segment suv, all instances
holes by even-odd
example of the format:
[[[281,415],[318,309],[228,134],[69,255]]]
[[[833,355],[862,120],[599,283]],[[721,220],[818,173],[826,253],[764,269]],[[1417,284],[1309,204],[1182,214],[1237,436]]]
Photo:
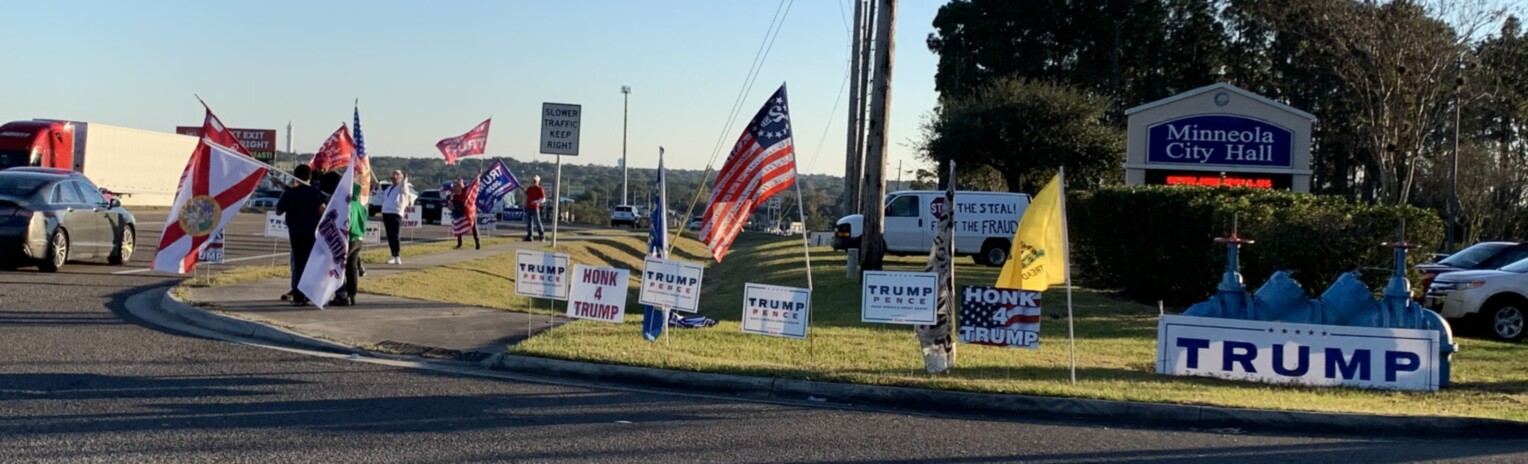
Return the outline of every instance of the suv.
[[[1481,242],[1466,248],[1432,263],[1420,264],[1415,267],[1421,275],[1419,288],[1426,289],[1441,274],[1452,272],[1472,270],[1495,270],[1524,259],[1528,259],[1528,243],[1510,242]]]
[[[1522,260],[1496,270],[1459,271],[1438,275],[1427,289],[1425,301],[1427,307],[1450,319],[1464,319],[1466,327],[1485,329],[1492,338],[1503,341],[1517,341],[1523,338],[1525,331],[1525,319],[1528,315],[1528,260]]]
[[[440,190],[429,190],[421,192],[415,200],[414,205],[421,208],[421,218],[424,223],[431,224],[437,224],[441,222],[442,214],[446,201],[442,196]]]
[[[611,214],[610,223],[612,227],[616,227],[625,226],[635,228],[639,225],[639,214],[635,206],[625,205],[621,205],[614,208]]]

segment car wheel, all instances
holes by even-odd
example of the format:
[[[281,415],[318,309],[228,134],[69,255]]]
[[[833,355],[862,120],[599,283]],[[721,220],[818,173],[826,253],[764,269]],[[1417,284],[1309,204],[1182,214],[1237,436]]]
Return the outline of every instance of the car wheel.
[[[1528,307],[1524,305],[1522,301],[1503,301],[1490,306],[1481,319],[1491,337],[1501,341],[1514,342],[1521,340],[1524,336],[1526,323],[1528,316],[1525,312]]]
[[[123,230],[122,237],[114,253],[108,259],[109,263],[115,265],[122,265],[129,262],[135,250],[136,241],[135,240],[135,229],[131,226],[125,226]]]
[[[43,261],[39,267],[42,272],[56,272],[67,262],[70,250],[70,245],[67,233],[61,228],[55,230],[50,241],[49,240],[47,251]]]
[[[982,258],[978,262],[990,266],[999,267],[1004,265],[1009,257],[1009,250],[1007,244],[1001,240],[993,239],[984,243],[980,254]]]

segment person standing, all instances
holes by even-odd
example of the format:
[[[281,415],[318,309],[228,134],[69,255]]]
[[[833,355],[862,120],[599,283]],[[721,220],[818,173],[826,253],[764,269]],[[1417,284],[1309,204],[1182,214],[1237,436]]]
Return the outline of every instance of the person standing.
[[[391,176],[391,185],[382,192],[382,212],[385,231],[391,253],[389,264],[401,265],[400,250],[401,246],[399,234],[404,213],[414,200],[414,196],[410,192],[407,176],[400,170],[394,170]]]
[[[545,241],[545,233],[540,214],[540,209],[546,198],[544,190],[540,185],[541,179],[539,175],[535,175],[532,179],[533,184],[526,188],[526,200],[525,204],[526,224],[526,233],[524,241],[531,241],[533,228],[537,234],[538,240]]]
[[[456,248],[461,248],[463,242],[462,237],[470,232],[473,238],[476,250],[481,248],[474,205],[469,204],[467,188],[463,180],[459,178],[453,183],[451,199],[453,222],[452,230],[457,239]]]
[[[332,305],[339,306],[353,306],[358,292],[358,286],[361,275],[361,250],[364,242],[366,225],[369,214],[368,206],[360,200],[362,185],[354,184],[349,204],[350,223],[349,238],[349,248],[345,266],[346,278],[342,290],[337,293]]]
[[[309,165],[299,164],[294,168],[292,173],[296,180],[279,198],[276,205],[276,214],[284,215],[289,235],[291,271],[291,291],[288,298],[294,306],[302,306],[307,304],[308,300],[297,288],[303,271],[315,242],[316,229],[323,210],[323,195],[318,188],[310,184],[312,173]]]

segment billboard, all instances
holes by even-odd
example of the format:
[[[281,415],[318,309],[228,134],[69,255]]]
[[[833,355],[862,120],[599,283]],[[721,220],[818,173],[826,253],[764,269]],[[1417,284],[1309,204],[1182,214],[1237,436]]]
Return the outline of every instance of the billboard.
[[[276,130],[258,129],[245,129],[229,128],[230,131],[251,154],[257,160],[270,164],[274,162],[277,136]],[[201,136],[201,126],[177,126],[175,130],[177,134],[199,137]]]

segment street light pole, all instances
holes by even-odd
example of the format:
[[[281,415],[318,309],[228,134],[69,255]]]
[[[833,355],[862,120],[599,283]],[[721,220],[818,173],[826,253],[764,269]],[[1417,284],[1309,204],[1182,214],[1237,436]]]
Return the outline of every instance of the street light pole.
[[[629,205],[628,184],[628,180],[629,164],[627,160],[627,124],[629,113],[629,95],[631,90],[630,86],[623,85],[621,89],[623,96],[623,130],[622,153],[622,172],[623,176],[622,187],[622,201],[621,205]]]

